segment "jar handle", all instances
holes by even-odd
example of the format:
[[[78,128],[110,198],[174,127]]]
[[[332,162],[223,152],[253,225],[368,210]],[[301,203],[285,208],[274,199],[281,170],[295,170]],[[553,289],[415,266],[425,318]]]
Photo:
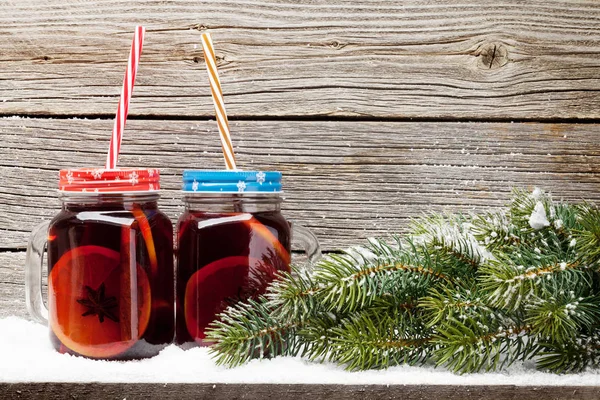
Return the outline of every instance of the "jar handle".
[[[49,222],[46,221],[37,226],[33,231],[30,237],[27,248],[25,266],[25,282],[26,304],[28,311],[35,321],[44,324],[48,324],[48,311],[43,301],[42,292],[42,279],[43,257],[47,241]]]
[[[304,249],[308,259],[304,267],[306,270],[311,271],[316,262],[320,259],[322,255],[320,245],[316,236],[312,231],[305,227],[296,223],[291,224],[292,228],[292,240],[299,242]]]

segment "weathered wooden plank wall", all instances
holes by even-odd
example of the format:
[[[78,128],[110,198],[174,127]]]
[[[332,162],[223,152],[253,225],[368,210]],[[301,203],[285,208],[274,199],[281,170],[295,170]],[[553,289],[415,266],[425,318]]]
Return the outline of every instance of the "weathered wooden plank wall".
[[[54,192],[57,168],[102,164],[133,25],[143,22],[148,32],[128,123],[121,162],[123,166],[145,165],[163,168],[163,207],[174,220],[180,211],[179,176],[184,167],[221,168],[218,140],[199,41],[200,30],[212,29],[240,166],[279,169],[285,173],[287,216],[316,230],[326,250],[338,250],[365,238],[403,230],[409,219],[431,209],[470,210],[499,206],[507,200],[511,186],[542,186],[567,199],[599,199],[598,137],[600,74],[600,6],[595,1],[476,1],[461,5],[453,1],[310,1],[302,2],[274,1],[143,1],[70,2],[25,0],[17,2],[0,1],[0,117],[0,177],[0,248],[4,251],[23,251],[29,231],[41,220],[52,217],[59,205]],[[20,281],[0,274],[0,293],[5,297],[19,289]],[[0,316],[23,311],[20,298],[11,308],[0,307]],[[10,254],[13,265],[22,261],[22,253]]]
[[[239,121],[232,124],[240,168],[280,169],[285,173],[286,195],[285,211],[288,217],[313,229],[321,239],[325,250],[336,250],[358,242],[364,238],[401,230],[409,219],[432,209],[465,211],[503,205],[512,186],[541,186],[555,191],[559,196],[575,200],[600,200],[600,149],[596,125],[584,124],[437,123],[339,121]],[[86,165],[101,165],[105,158],[107,133],[112,127],[112,120],[19,119],[3,119],[0,129],[4,147],[0,149],[0,169],[4,177],[0,199],[0,240],[6,247],[24,249],[30,229],[41,221],[52,217],[60,205],[56,197],[56,168]],[[120,165],[145,165],[162,168],[164,193],[161,205],[175,221],[182,208],[180,191],[182,169],[192,167],[221,167],[222,159],[217,129],[213,121],[132,120],[128,123]]]
[[[528,119],[597,118],[600,105],[597,90],[600,85],[598,49],[600,41],[597,1],[505,1],[478,0],[460,3],[452,0],[437,1],[329,0],[302,1],[260,0],[251,2],[212,0],[207,1],[115,0],[101,2],[46,0],[4,1],[0,22],[0,60],[2,67],[3,114],[110,115],[114,112],[133,24],[141,22],[149,29],[131,110],[134,115],[210,116],[213,112],[205,76],[198,30],[209,29],[213,32],[229,111],[233,116],[258,117],[291,116],[334,116],[468,119],[473,118]]]
[[[209,0],[205,1],[113,0],[99,2],[48,0],[0,1],[0,315],[24,315],[22,265],[28,232],[41,220],[51,217],[59,207],[55,194],[57,168],[102,164],[122,79],[133,26],[142,22],[148,31],[124,142],[122,166],[159,166],[163,171],[163,207],[173,219],[181,210],[179,179],[182,168],[220,168],[222,164],[198,31],[212,30],[239,163],[244,168],[279,169],[285,173],[287,216],[314,229],[328,251],[339,250],[366,237],[404,230],[409,219],[431,209],[467,211],[500,206],[508,199],[510,186],[542,186],[564,199],[600,201],[600,4],[596,1],[437,1],[257,0],[252,2]]]

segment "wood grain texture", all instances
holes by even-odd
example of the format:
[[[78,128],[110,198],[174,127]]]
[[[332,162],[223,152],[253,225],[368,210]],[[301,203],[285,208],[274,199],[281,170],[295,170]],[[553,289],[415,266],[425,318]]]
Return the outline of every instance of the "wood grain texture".
[[[408,219],[429,211],[462,211],[481,210],[506,204],[512,186],[540,187],[553,191],[559,199],[600,201],[600,153],[598,126],[566,124],[343,122],[246,121],[232,123],[233,137],[239,166],[244,169],[283,170],[285,195],[284,213],[289,219],[313,229],[320,239],[325,250],[339,250],[371,236],[383,236],[405,229]],[[0,136],[4,145],[0,149],[0,242],[4,248],[24,248],[29,233],[38,223],[55,215],[60,207],[56,192],[57,169],[103,165],[112,120],[32,119],[0,118]],[[164,192],[160,206],[175,222],[182,209],[180,187],[182,170],[186,168],[222,168],[223,162],[215,123],[210,121],[158,121],[132,120],[127,125],[119,166],[161,167]]]
[[[0,317],[15,316],[30,319],[25,305],[24,274],[25,251],[21,252],[0,252]]]
[[[485,399],[506,400],[512,399],[527,400],[597,400],[600,396],[600,387],[589,387],[491,386],[414,385],[317,385],[299,384],[295,385],[283,384],[153,384],[51,383],[0,383],[0,392],[6,400],[31,398],[64,399],[67,394],[73,398],[134,399],[205,399],[218,400],[222,399],[233,400],[242,399],[247,400],[262,399],[285,400],[292,399],[355,400],[374,399],[389,400],[393,399],[414,400],[430,399],[443,400]]]
[[[201,50],[199,30],[212,30],[229,114],[234,117],[317,116],[472,119],[600,118],[600,4],[596,1],[510,1],[478,0],[466,2],[417,0],[393,1],[308,0],[293,2],[282,0],[245,2],[214,0],[203,1],[117,0],[99,2],[50,0],[3,1],[0,16],[0,115],[114,115],[134,25],[141,22],[149,29],[130,111],[131,115],[210,116],[214,114]]]

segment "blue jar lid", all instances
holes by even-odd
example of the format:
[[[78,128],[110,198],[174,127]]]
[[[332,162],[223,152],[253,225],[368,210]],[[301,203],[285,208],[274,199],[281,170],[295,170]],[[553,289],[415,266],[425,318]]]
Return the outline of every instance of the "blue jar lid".
[[[205,170],[183,170],[183,192],[223,193],[260,192],[266,193],[281,192],[281,181],[282,173],[275,171],[255,171]]]

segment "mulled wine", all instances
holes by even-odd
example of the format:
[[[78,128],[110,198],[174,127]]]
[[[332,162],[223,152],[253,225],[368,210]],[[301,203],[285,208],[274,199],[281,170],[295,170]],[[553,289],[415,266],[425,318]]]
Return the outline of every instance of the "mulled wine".
[[[289,271],[290,255],[290,226],[277,209],[269,211],[257,211],[255,206],[253,212],[218,212],[187,210],[181,217],[178,224],[178,259],[176,279],[176,340],[178,344],[208,344],[205,339],[205,330],[227,307],[239,301],[257,298],[278,275],[279,271]],[[248,202],[239,202],[244,205],[248,206]]]
[[[41,225],[35,229],[29,242],[26,269],[27,302],[28,308],[34,318],[49,325],[51,342],[58,352],[100,359],[135,359],[153,356],[172,341],[174,336],[174,299],[173,230],[170,220],[157,209],[158,191],[158,171],[150,169],[123,169],[113,170],[81,169],[77,170],[61,170],[60,175],[62,209],[51,222]],[[41,259],[46,242],[48,250],[48,311],[44,309],[40,291]]]
[[[132,204],[112,203],[83,207],[73,206],[67,207],[52,221],[49,232],[48,252],[49,272],[49,307],[52,344],[60,351],[95,358],[121,359],[146,357],[155,354],[172,341],[174,333],[172,235],[172,225],[168,218],[156,209],[156,203]]]

